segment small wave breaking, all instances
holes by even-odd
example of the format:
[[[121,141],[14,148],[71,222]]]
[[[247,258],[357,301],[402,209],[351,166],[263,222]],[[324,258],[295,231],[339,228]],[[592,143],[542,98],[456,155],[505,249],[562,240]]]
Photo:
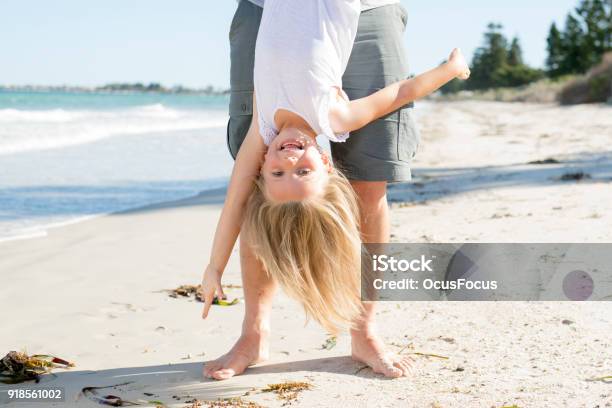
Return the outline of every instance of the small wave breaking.
[[[111,137],[175,131],[206,129],[225,126],[228,116],[223,110],[183,109],[169,108],[159,103],[119,109],[97,110],[73,110],[60,108],[45,110],[0,109],[0,154],[10,154],[43,149],[54,149],[89,143]]]

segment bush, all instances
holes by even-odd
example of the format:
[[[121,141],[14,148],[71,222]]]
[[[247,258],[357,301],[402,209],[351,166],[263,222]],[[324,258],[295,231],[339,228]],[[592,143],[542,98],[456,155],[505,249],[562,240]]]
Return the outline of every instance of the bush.
[[[458,79],[454,79],[445,85],[440,89],[441,93],[445,95],[450,94],[457,93],[465,89],[465,81],[463,81]]]
[[[499,87],[516,87],[528,84],[543,78],[545,74],[540,70],[534,69],[526,65],[504,65],[493,73],[493,80],[497,85]]]
[[[564,105],[587,103],[597,103],[610,101],[612,98],[612,52],[609,52],[604,55],[603,60],[600,64],[591,69],[587,74],[578,78],[567,85],[560,93],[559,98],[559,102]]]

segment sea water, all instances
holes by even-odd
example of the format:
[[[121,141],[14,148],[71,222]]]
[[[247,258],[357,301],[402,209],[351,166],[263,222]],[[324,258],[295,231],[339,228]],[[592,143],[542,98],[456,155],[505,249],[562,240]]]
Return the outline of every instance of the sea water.
[[[0,241],[44,235],[48,228],[130,208],[188,197],[207,189],[217,188],[226,184],[233,163],[226,147],[226,132],[228,97],[221,95],[139,93],[45,92],[0,91]]]

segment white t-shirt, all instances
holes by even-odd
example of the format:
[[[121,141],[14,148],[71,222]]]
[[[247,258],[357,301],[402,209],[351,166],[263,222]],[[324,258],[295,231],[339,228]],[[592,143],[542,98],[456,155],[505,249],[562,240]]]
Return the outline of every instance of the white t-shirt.
[[[400,0],[361,0],[361,9],[362,11],[371,9],[383,6],[390,4],[395,4],[400,2]],[[248,0],[251,2],[263,8],[265,0]]]
[[[329,121],[329,112],[331,104],[336,103],[338,94],[342,88],[342,75],[346,68],[356,35],[360,11],[360,0],[267,0],[264,8],[255,50],[254,85],[257,101],[260,132],[267,146],[278,133],[274,121],[274,116],[277,110],[282,109],[295,113],[302,117],[318,135],[325,134],[331,141],[340,142],[346,140],[348,133],[336,134],[332,131]]]

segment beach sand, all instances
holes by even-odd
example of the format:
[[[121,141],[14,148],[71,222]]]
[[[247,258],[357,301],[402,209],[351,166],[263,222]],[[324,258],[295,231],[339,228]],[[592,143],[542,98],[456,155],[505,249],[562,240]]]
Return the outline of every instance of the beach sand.
[[[207,321],[200,319],[201,304],[187,298],[172,298],[160,290],[198,283],[209,256],[212,237],[223,198],[223,191],[212,191],[193,198],[116,214],[53,230],[45,237],[0,243],[1,354],[14,350],[53,354],[76,363],[76,367],[44,377],[39,386],[65,386],[67,406],[100,406],[78,394],[83,387],[129,384],[100,391],[130,400],[159,400],[172,407],[188,407],[190,399],[209,400],[237,396],[271,408],[286,404],[274,394],[258,391],[269,384],[287,381],[308,381],[314,388],[301,392],[291,406],[412,407],[612,407],[612,384],[588,379],[612,375],[612,302],[532,302],[409,302],[380,304],[378,315],[380,330],[390,350],[438,355],[448,358],[416,357],[420,373],[413,378],[384,379],[350,359],[349,336],[339,336],[335,348],[322,349],[328,335],[315,323],[306,324],[299,306],[279,292],[272,315],[271,361],[249,369],[244,375],[221,382],[201,378],[202,362],[225,353],[239,336],[244,304],[226,307],[214,306]],[[558,106],[481,102],[433,103],[420,117],[423,139],[414,167],[414,183],[391,186],[390,193],[393,242],[612,242],[612,108],[604,106]],[[236,249],[223,278],[224,284],[241,285]],[[580,172],[590,175],[582,180],[561,181],[562,174]],[[64,406],[60,404],[18,403],[14,406]],[[550,158],[560,161],[552,164],[526,164]],[[241,297],[241,289],[227,290],[229,297]]]

